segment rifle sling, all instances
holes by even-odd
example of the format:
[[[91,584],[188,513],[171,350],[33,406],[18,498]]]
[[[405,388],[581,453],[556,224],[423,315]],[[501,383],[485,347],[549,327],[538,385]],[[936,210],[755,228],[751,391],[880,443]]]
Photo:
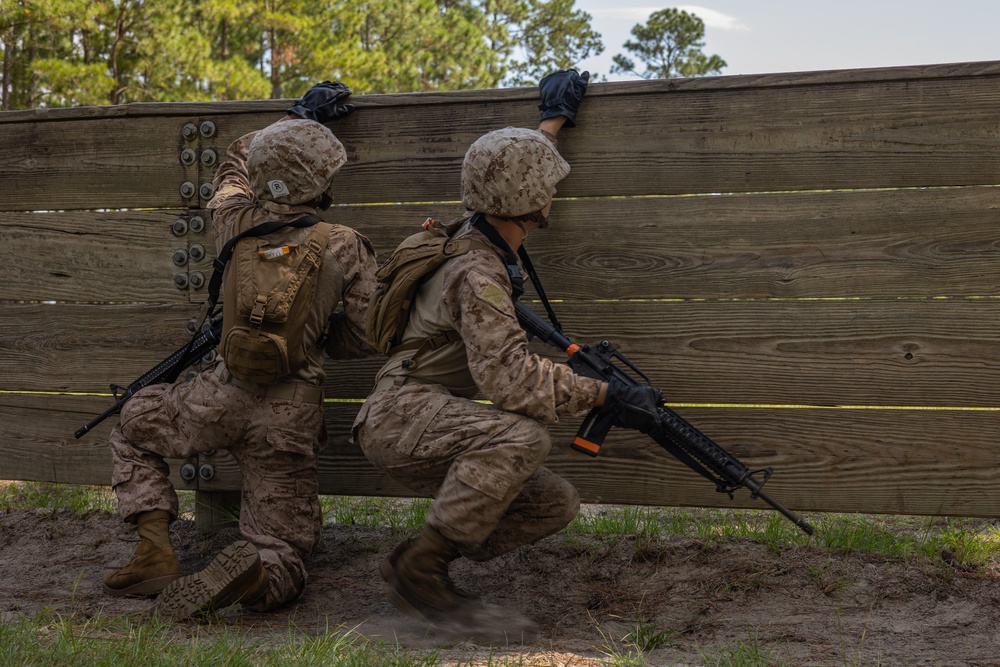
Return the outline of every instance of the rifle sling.
[[[505,264],[512,283],[513,290],[512,300],[515,304],[524,293],[524,280],[515,256],[509,245],[496,229],[486,221],[485,216],[477,213],[471,223],[505,254]],[[524,265],[526,271],[544,307],[553,326],[561,332],[562,328],[546,295],[526,248],[523,243],[519,247],[517,253]]]

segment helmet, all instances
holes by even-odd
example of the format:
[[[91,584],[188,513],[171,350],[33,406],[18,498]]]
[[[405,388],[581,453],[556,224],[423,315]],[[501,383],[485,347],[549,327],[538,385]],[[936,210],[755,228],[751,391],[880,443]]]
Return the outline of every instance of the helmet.
[[[313,120],[291,119],[274,123],[257,133],[251,141],[248,151],[247,167],[253,192],[257,200],[292,205],[310,202],[326,193],[332,196],[332,179],[346,161],[345,148],[327,127]]]
[[[553,188],[570,172],[570,166],[559,154],[554,144],[539,131],[510,127],[485,134],[473,143],[467,151],[462,168],[462,202],[468,209],[505,218],[515,218],[540,211],[549,203]]]

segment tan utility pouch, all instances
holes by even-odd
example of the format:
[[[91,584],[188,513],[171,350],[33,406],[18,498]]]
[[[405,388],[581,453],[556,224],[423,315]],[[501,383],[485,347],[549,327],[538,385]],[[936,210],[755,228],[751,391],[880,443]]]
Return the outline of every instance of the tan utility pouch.
[[[231,260],[223,298],[223,331],[220,351],[228,369],[237,379],[257,384],[271,384],[305,365],[308,345],[303,339],[305,324],[311,310],[324,249],[328,241],[331,224],[316,223],[305,241],[299,244],[272,245],[272,241],[264,237],[250,237],[237,242]]]

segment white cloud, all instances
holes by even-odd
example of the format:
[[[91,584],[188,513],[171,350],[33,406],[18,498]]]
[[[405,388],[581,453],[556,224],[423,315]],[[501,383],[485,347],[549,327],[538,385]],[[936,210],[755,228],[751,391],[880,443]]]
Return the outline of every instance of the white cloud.
[[[698,16],[705,23],[706,27],[715,28],[726,31],[748,31],[749,27],[742,23],[738,17],[733,17],[718,11],[700,6],[690,5],[681,5],[676,8]],[[599,7],[585,9],[586,11],[596,18],[626,20],[633,22],[646,22],[651,14],[665,8],[662,6],[651,6]]]
[[[750,31],[749,27],[742,23],[738,17],[734,17],[712,9],[699,6],[689,5],[682,5],[677,8],[697,16],[702,19],[706,26],[709,27],[727,31]]]

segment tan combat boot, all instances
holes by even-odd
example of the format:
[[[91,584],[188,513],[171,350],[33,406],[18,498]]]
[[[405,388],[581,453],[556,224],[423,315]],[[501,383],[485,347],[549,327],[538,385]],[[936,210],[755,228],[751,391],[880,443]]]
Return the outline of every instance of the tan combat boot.
[[[458,545],[446,538],[433,528],[425,524],[420,534],[401,543],[380,565],[380,573],[390,587],[389,597],[392,604],[405,613],[421,620],[436,622],[446,619],[479,602],[477,597],[458,588],[451,579],[448,572],[449,564],[459,556]]]
[[[156,601],[156,611],[175,620],[198,616],[230,606],[237,603],[249,604],[261,598],[267,591],[269,577],[256,548],[250,542],[237,541],[223,549],[207,567],[197,573],[180,578],[166,587]]]
[[[106,594],[118,597],[129,596],[150,596],[159,594],[168,584],[182,576],[178,560],[170,541],[169,531],[170,513],[164,510],[154,510],[139,514],[137,518],[137,531],[141,540],[131,561],[124,567],[106,574],[103,580],[103,589]]]

